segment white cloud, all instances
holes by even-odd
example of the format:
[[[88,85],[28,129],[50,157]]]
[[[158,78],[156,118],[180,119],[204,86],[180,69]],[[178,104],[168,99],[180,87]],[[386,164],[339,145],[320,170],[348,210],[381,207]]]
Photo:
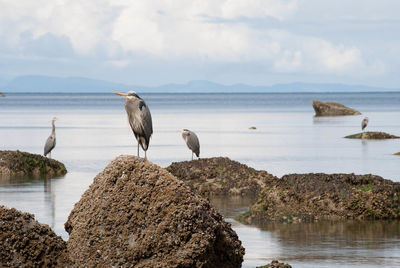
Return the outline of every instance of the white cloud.
[[[138,0],[134,1],[112,0],[89,1],[73,0],[61,0],[53,1],[41,0],[33,1],[29,0],[9,1],[0,0],[0,37],[10,49],[24,46],[21,42],[21,33],[30,32],[35,40],[47,34],[67,38],[76,53],[83,56],[102,57],[108,63],[119,68],[124,68],[139,55],[165,61],[185,60],[190,61],[246,63],[257,62],[272,66],[277,72],[299,72],[349,74],[367,70],[377,65],[366,62],[361,51],[358,47],[332,43],[317,37],[297,35],[284,30],[254,28],[249,24],[243,22],[242,18],[250,19],[271,17],[280,20],[290,19],[298,8],[298,0]],[[97,55],[99,46],[106,55]]]

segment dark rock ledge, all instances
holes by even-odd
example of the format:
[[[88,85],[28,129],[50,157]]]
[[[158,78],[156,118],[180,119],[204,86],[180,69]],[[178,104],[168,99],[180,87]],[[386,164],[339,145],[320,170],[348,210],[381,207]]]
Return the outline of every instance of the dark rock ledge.
[[[354,139],[379,139],[377,140],[384,139],[395,139],[400,138],[400,137],[390,134],[383,132],[361,132],[363,133],[359,133],[351,135],[346,136],[345,138]]]
[[[39,178],[43,177],[48,178],[66,175],[67,171],[64,165],[60,162],[37,154],[33,154],[25,152],[15,151],[0,151],[0,178],[7,178],[14,177],[29,176],[35,178]]]
[[[60,237],[55,234],[48,225],[38,223],[32,214],[27,213],[23,213],[13,208],[8,208],[4,206],[0,206],[0,267],[67,267],[68,262],[66,242]]]
[[[269,186],[264,188],[260,193],[249,211],[239,216],[239,220],[248,223],[263,221],[296,222],[309,222],[321,220],[333,220],[356,219],[372,220],[375,219],[400,219],[400,183],[390,181],[374,175],[334,174],[312,173],[310,174],[296,174],[286,175]]]
[[[197,193],[205,197],[220,196],[255,196],[265,187],[278,178],[265,171],[259,171],[226,157],[216,157],[212,158],[206,158],[197,160],[180,162],[175,162],[166,168],[172,174],[184,182],[193,190]]]

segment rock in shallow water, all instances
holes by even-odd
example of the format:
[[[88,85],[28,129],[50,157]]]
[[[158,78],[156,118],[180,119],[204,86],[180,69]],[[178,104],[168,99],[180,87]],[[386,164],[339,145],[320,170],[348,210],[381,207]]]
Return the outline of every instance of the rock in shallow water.
[[[173,176],[165,170],[151,163],[132,156],[120,156],[111,162],[104,170],[96,176],[93,183],[75,206],[64,227],[70,235],[68,246],[70,257],[75,266],[81,266],[156,267],[240,267],[243,260],[244,250],[236,234],[231,228],[230,224],[225,222],[222,217],[207,201],[193,193],[184,183]]]
[[[263,221],[277,221],[290,222],[305,221],[305,222],[325,219],[329,220],[350,219],[400,219],[400,183],[387,180],[375,175],[333,174],[328,174],[318,173],[316,174],[294,174],[286,175],[260,192],[257,199],[248,212],[240,216],[240,220],[249,223]]]
[[[64,164],[53,159],[48,158],[37,154],[33,154],[25,152],[15,151],[0,151],[0,178],[5,178],[27,176],[35,178],[42,178],[40,177],[48,178],[65,175],[67,171]]]
[[[264,266],[259,266],[255,268],[292,268],[292,266],[288,264],[280,262],[276,260],[273,260],[272,262]]]
[[[184,181],[192,190],[205,197],[231,195],[229,196],[254,196],[259,193],[262,188],[268,185],[270,181],[278,178],[264,171],[259,171],[226,157],[216,157],[212,158],[205,158],[193,161],[175,162],[168,167],[166,169],[178,178]]]
[[[400,137],[390,134],[383,132],[361,132],[363,133],[359,133],[351,135],[346,136],[345,138],[354,139],[379,139],[377,140],[384,139],[395,139],[400,138]]]
[[[8,208],[0,205],[0,267],[67,267],[66,244],[63,240],[52,231],[48,225],[38,223],[32,214],[27,213],[23,213],[13,208]]]
[[[314,99],[312,105],[314,109],[316,114],[314,115],[319,116],[333,116],[354,115],[359,115],[362,114],[358,111],[354,109],[345,106],[339,103],[333,102],[322,102]]]

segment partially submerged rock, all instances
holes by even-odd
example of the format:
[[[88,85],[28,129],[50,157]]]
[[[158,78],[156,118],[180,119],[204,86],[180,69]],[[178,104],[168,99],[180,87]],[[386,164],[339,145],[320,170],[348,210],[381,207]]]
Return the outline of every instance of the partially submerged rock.
[[[236,234],[231,228],[230,224],[225,222],[222,217],[207,201],[193,193],[187,186],[164,169],[146,161],[132,156],[120,156],[114,160],[100,173],[96,176],[93,183],[73,209],[64,227],[70,235],[68,243],[69,256],[76,267],[223,267],[240,267],[243,260],[244,250]]]
[[[378,176],[370,175],[338,174],[293,174],[284,176],[269,187],[264,188],[253,205],[251,206],[250,211],[240,216],[239,219],[248,223],[260,221],[278,221],[289,222],[306,221],[304,222],[326,219],[332,220],[341,219],[400,219],[400,183],[384,179]]]
[[[65,267],[68,262],[66,251],[66,243],[50,229],[48,225],[38,223],[32,214],[27,213],[23,213],[13,208],[8,208],[0,205],[0,267]]]
[[[277,179],[276,177],[264,171],[259,171],[225,157],[217,157],[213,158],[205,158],[193,161],[175,162],[168,167],[166,169],[178,178],[184,181],[192,190],[205,197],[227,195],[236,195],[245,196],[256,195],[261,189],[269,184],[269,181]]]
[[[67,171],[64,164],[53,159],[50,159],[40,155],[36,154],[31,154],[26,152],[14,151],[0,151],[0,178],[7,178],[17,176],[28,176],[37,178],[42,177],[48,178],[65,175]]]
[[[339,103],[333,102],[322,102],[318,100],[313,100],[313,101],[312,105],[314,109],[316,114],[314,115],[319,116],[333,116],[354,115],[359,115],[362,114],[358,111],[354,109],[345,106]]]
[[[4,93],[0,93],[0,97],[5,97],[5,94]]]
[[[393,155],[397,155],[400,156],[400,152],[398,152]]]
[[[288,264],[280,262],[277,260],[273,260],[272,262],[266,265],[262,266],[258,266],[255,268],[292,268],[292,266]]]
[[[395,139],[400,138],[400,137],[390,134],[383,132],[361,132],[363,133],[359,133],[351,135],[346,136],[345,138],[354,139]]]

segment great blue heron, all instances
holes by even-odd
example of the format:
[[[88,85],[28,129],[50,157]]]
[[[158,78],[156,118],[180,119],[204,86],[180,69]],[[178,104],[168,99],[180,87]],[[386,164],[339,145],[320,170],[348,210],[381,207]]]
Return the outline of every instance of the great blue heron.
[[[138,143],[137,151],[137,155],[139,158],[139,144],[140,144],[145,153],[145,159],[147,159],[146,152],[149,146],[150,138],[153,132],[152,123],[152,119],[150,111],[145,101],[138,96],[135,91],[129,91],[126,93],[113,93],[123,97],[127,100],[125,102],[125,107],[128,117],[129,123]]]
[[[362,121],[361,125],[362,129],[363,132],[364,130],[367,126],[368,125],[369,119],[368,117],[365,117]]]
[[[44,156],[48,156],[46,155],[49,154],[49,158],[51,158],[51,152],[54,148],[56,144],[55,124],[55,121],[60,119],[55,117],[52,120],[52,130],[51,135],[47,138],[44,149]]]
[[[200,153],[200,146],[199,141],[197,135],[193,132],[187,129],[180,130],[181,134],[182,132],[182,137],[185,141],[188,147],[192,152],[192,161],[193,159],[193,153],[196,154],[197,157],[199,157]]]

